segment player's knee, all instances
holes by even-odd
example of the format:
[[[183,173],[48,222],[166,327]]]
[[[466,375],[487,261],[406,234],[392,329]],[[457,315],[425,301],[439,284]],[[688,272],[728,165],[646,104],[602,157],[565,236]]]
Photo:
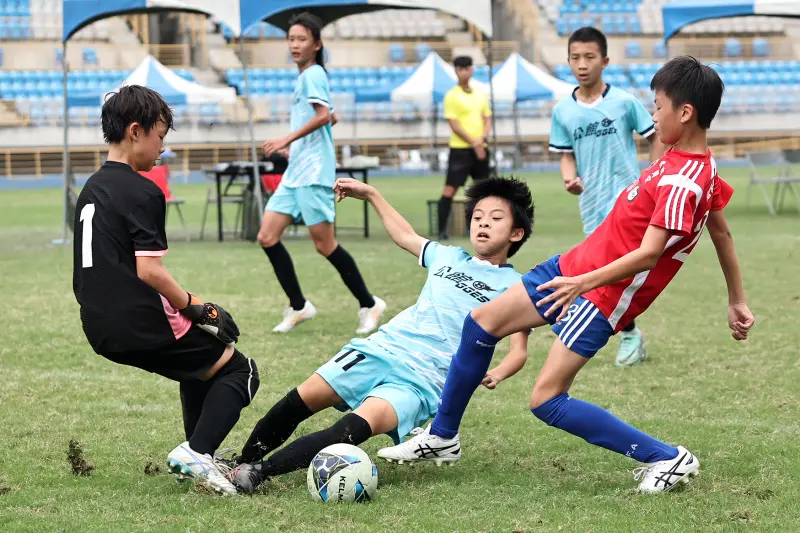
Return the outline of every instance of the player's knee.
[[[326,258],[332,254],[338,245],[335,240],[314,240],[314,244],[316,249],[319,254]]]
[[[486,306],[481,306],[471,311],[471,317],[483,330],[490,334],[495,334],[496,328],[498,324],[495,323],[494,316],[490,311],[487,311]]]
[[[544,382],[537,380],[530,397],[530,407],[533,411],[543,405],[558,395],[560,393],[553,387]]]
[[[269,248],[274,246],[280,242],[280,235],[274,232],[269,230],[261,229],[257,235],[257,240],[260,246],[264,248]]]
[[[530,407],[533,415],[540,420],[549,426],[555,426],[566,412],[566,404],[569,400],[569,395],[565,393],[558,394],[554,396],[548,396],[545,394],[537,396],[535,389],[531,396]]]
[[[260,384],[260,378],[258,369],[255,361],[245,356],[234,347],[234,354],[229,361],[218,373],[215,377],[216,380],[223,380],[240,394],[245,406],[250,404],[258,391]]]
[[[324,232],[315,232],[312,237],[317,252],[324,257],[327,258],[336,250],[339,245],[332,233]]]
[[[368,440],[372,435],[372,430],[368,422],[356,413],[348,413],[332,426],[328,430],[330,439],[335,442],[351,444],[356,446]]]

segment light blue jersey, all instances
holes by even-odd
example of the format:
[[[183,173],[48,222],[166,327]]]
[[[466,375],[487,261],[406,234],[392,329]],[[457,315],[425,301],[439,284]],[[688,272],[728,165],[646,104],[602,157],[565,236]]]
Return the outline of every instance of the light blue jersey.
[[[332,188],[335,181],[336,157],[331,125],[328,124],[291,144],[289,163],[281,181],[282,186],[291,188],[305,186],[320,185]],[[329,107],[332,114],[333,110],[327,74],[320,65],[313,65],[300,74],[293,97],[290,122],[292,131],[296,131],[314,117],[315,113],[313,105],[317,104]]]
[[[373,353],[376,345],[396,358],[396,373],[401,367],[407,376],[417,382],[421,380],[435,392],[438,400],[442,390],[452,357],[459,348],[464,320],[472,310],[495,298],[521,279],[521,275],[510,265],[495,266],[472,257],[462,248],[443,245],[428,241],[423,247],[419,264],[429,270],[428,277],[416,303],[399,314],[366,339],[352,339],[350,346],[363,353]]]
[[[624,91],[608,85],[606,90],[596,102],[589,104],[578,101],[574,93],[558,102],[553,111],[550,141],[550,152],[574,152],[577,165],[578,176],[582,179],[584,191],[579,197],[579,207],[585,234],[590,235],[608,215],[621,191],[637,179],[640,173],[635,142],[632,133],[647,137],[654,133],[654,125],[651,115],[636,97]]]

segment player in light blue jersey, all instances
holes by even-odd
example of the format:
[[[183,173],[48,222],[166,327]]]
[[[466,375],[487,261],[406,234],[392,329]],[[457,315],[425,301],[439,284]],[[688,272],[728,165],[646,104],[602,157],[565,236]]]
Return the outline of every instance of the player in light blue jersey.
[[[396,244],[419,258],[419,264],[428,270],[427,280],[416,303],[402,312],[366,339],[354,339],[301,385],[287,394],[257,424],[228,476],[240,491],[251,492],[267,478],[306,467],[320,450],[335,443],[360,444],[375,435],[389,434],[396,443],[435,414],[452,358],[459,345],[465,316],[485,302],[491,301],[520,280],[521,276],[507,261],[528,238],[532,230],[534,207],[527,185],[512,178],[493,178],[475,182],[467,191],[471,241],[475,251],[474,256],[461,248],[429,241],[415,233],[412,227],[373,187],[351,179],[339,180],[335,187],[341,199],[348,196],[370,201]],[[509,353],[498,366],[486,373],[482,384],[491,389],[520,370],[527,359],[528,332],[512,335]],[[330,428],[300,437],[263,461],[265,455],[285,442],[302,421],[329,407],[351,411]],[[435,461],[446,452],[448,461],[460,454],[460,449],[430,450],[428,458]]]
[[[290,255],[280,240],[287,226],[295,221],[302,220],[307,227],[318,252],[329,260],[359,303],[357,335],[368,334],[376,329],[386,308],[385,302],[370,293],[352,256],[336,241],[334,232],[335,202],[333,187],[336,173],[336,157],[331,125],[337,120],[332,106],[327,74],[324,67],[324,48],[321,38],[321,20],[308,13],[302,13],[292,18],[288,34],[289,50],[300,72],[294,93],[291,111],[291,133],[286,137],[265,142],[263,149],[266,156],[281,152],[290,161],[278,188],[268,201],[258,235],[258,241],[271,262],[281,286],[289,299],[289,306],[285,309],[282,321],[272,330],[276,333],[287,333],[299,324],[316,317],[316,307],[303,295]]]
[[[590,235],[608,215],[621,191],[638,179],[640,172],[633,132],[648,139],[650,146],[650,160],[654,161],[663,155],[664,147],[654,133],[654,123],[649,112],[634,95],[603,82],[603,70],[609,63],[606,38],[603,33],[593,27],[584,27],[573,33],[568,42],[568,59],[570,67],[579,84],[572,94],[557,103],[553,111],[550,141],[550,152],[562,153],[560,167],[566,191],[579,196],[579,207],[585,235]],[[633,321],[620,335],[620,343],[616,360],[617,366],[629,366],[643,361],[646,357],[645,340]]]

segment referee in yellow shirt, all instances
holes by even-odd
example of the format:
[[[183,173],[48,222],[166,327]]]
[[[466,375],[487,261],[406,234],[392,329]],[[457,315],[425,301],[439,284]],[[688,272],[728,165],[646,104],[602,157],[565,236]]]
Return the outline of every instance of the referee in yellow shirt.
[[[491,111],[487,97],[483,92],[469,85],[473,74],[473,62],[470,56],[455,57],[454,64],[459,83],[446,94],[444,102],[444,115],[453,131],[449,143],[450,148],[446,183],[439,201],[438,210],[439,241],[449,239],[446,229],[454,197],[460,187],[464,186],[469,175],[475,180],[488,178],[490,173],[487,140],[491,126]]]

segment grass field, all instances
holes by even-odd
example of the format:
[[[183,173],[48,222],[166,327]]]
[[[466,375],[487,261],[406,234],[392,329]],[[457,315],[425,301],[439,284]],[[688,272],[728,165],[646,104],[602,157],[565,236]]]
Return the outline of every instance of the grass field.
[[[673,284],[639,322],[648,340],[649,359],[642,367],[615,369],[616,339],[577,378],[572,395],[598,404],[660,438],[689,447],[703,463],[701,477],[681,491],[656,497],[634,495],[633,462],[541,424],[527,409],[529,393],[553,336],[542,331],[532,338],[528,363],[520,374],[494,391],[478,390],[461,427],[465,458],[455,467],[379,465],[379,497],[370,506],[314,504],[305,489],[305,471],[275,479],[257,496],[221,499],[175,483],[169,475],[145,475],[147,463],[164,467],[166,455],[183,437],[177,384],[141,371],[112,364],[93,353],[82,332],[71,286],[72,248],[49,245],[59,235],[60,199],[56,190],[0,193],[0,279],[5,310],[0,347],[0,488],[0,531],[128,532],[275,531],[576,532],[800,531],[800,239],[800,218],[789,214],[771,218],[761,206],[744,213],[745,178],[741,171],[724,172],[739,190],[728,210],[757,324],[748,342],[735,344],[727,330],[725,285],[710,240],[705,236]],[[287,239],[305,292],[320,310],[318,318],[285,337],[269,334],[286,302],[263,252],[250,242],[183,242],[176,218],[171,216],[168,268],[185,287],[230,309],[242,331],[240,350],[257,360],[262,376],[261,390],[224,445],[238,448],[262,413],[348,342],[356,326],[356,304],[330,266],[305,238]],[[391,315],[414,303],[426,274],[377,227],[371,240],[342,235],[340,239],[357,260],[371,289],[389,303]],[[513,260],[520,272],[580,241],[581,235],[575,199],[562,190],[557,175],[528,175],[537,206],[534,236]],[[428,230],[425,199],[437,197],[442,178],[375,179],[376,185],[422,233]],[[68,441],[79,440],[95,470],[86,478],[72,475],[67,459]],[[176,186],[177,195],[186,199],[189,223],[199,225],[204,186]],[[350,199],[339,206],[341,222],[358,223],[362,204]],[[338,415],[329,411],[302,424],[299,434],[327,427]],[[371,455],[391,441],[382,436],[363,445]]]

